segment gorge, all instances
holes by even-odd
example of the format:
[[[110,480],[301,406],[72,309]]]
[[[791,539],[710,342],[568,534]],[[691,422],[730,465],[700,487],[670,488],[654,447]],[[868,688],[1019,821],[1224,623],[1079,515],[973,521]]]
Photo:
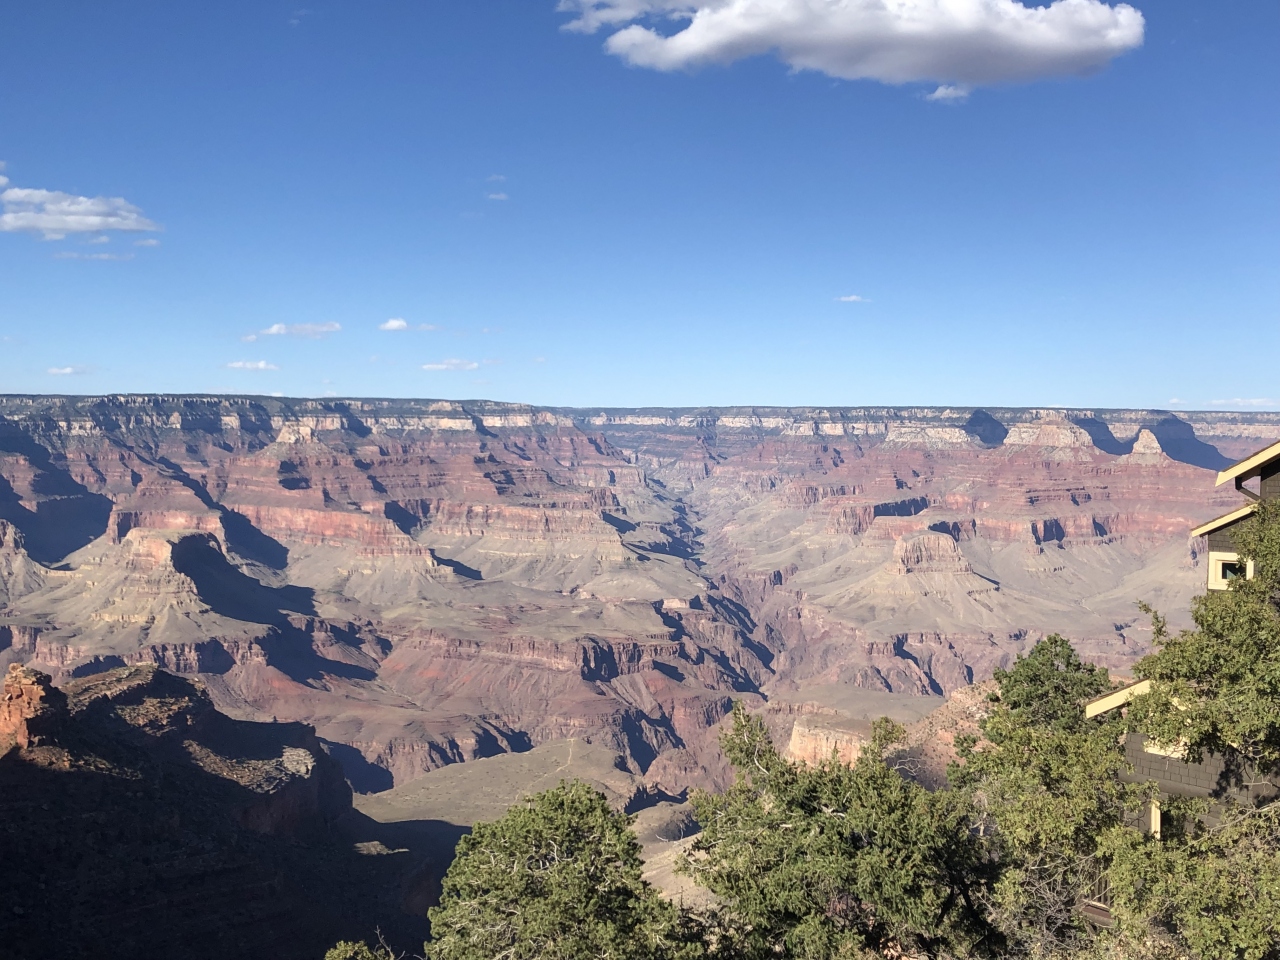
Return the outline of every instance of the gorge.
[[[389,790],[446,765],[576,739],[611,749],[647,794],[666,797],[725,782],[714,733],[736,698],[764,711],[801,753],[828,749],[821,717],[851,717],[878,698],[943,697],[984,679],[1048,633],[1063,632],[1090,660],[1120,670],[1150,648],[1139,599],[1180,618],[1203,581],[1203,547],[1188,530],[1233,505],[1236,494],[1214,488],[1214,470],[1280,437],[1280,414],[1055,409],[875,408],[557,409],[491,402],[119,395],[112,397],[0,397],[0,666],[27,664],[62,682],[141,664],[199,678],[218,709],[238,719],[310,723],[360,794]]]

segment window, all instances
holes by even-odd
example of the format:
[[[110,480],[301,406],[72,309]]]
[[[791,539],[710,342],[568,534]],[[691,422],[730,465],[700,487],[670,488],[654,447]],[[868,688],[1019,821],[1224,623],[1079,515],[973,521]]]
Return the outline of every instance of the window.
[[[1228,590],[1232,580],[1242,577],[1249,580],[1253,574],[1253,567],[1252,562],[1244,563],[1235,552],[1211,551],[1209,555],[1207,585],[1209,590]]]

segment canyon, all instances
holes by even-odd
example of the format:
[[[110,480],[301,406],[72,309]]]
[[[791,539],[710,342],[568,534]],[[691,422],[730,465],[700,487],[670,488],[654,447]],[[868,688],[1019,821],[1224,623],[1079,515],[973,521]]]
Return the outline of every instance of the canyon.
[[[65,683],[139,665],[197,679],[217,709],[238,720],[308,723],[359,794],[385,792],[452,764],[579,740],[616,758],[635,805],[725,783],[715,730],[737,699],[760,712],[800,760],[848,748],[879,704],[935,704],[986,679],[1049,632],[1067,635],[1086,658],[1120,671],[1151,647],[1140,599],[1180,622],[1203,581],[1203,548],[1189,529],[1235,506],[1239,494],[1214,487],[1214,470],[1280,438],[1280,414],[1076,409],[872,408],[559,409],[490,402],[127,395],[98,397],[0,396],[0,668],[21,663]]]

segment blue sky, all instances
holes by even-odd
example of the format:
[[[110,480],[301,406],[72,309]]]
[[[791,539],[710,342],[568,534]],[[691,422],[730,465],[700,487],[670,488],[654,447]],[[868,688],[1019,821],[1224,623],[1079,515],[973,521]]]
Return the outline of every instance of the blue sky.
[[[0,392],[216,391],[258,394],[483,398],[563,405],[838,404],[978,404],[1280,408],[1280,4],[1135,1],[1132,8],[1070,0],[1085,21],[1035,21],[1013,0],[947,0],[1007,16],[987,34],[953,30],[933,0],[911,0],[925,25],[906,40],[897,25],[837,11],[797,27],[787,8],[829,9],[808,0],[629,0],[439,0],[221,0],[113,3],[48,1],[7,10],[0,70],[0,201]]]

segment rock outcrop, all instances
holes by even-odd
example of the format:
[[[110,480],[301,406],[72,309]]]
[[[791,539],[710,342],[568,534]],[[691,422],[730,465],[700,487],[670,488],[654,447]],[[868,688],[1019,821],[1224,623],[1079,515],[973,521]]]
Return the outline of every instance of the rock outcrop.
[[[816,765],[834,757],[844,764],[853,764],[870,739],[869,725],[855,726],[849,723],[811,717],[801,717],[793,726],[784,753],[788,758],[810,765]]]
[[[17,663],[11,663],[0,691],[0,752],[15,746],[20,750],[49,744],[63,727],[67,719],[66,696],[52,686],[51,677],[34,669],[26,668]]]
[[[244,722],[219,713],[199,682],[146,667],[119,668],[52,688],[48,676],[14,665],[8,673],[0,706],[0,736],[8,737],[8,749],[0,758],[0,900],[0,953],[16,957],[92,957],[111,960],[149,956],[178,956],[210,960],[320,955],[331,943],[410,923],[405,942],[420,941],[424,928],[379,899],[383,891],[398,886],[407,864],[392,856],[368,858],[351,845],[360,826],[342,770],[305,725]]]

